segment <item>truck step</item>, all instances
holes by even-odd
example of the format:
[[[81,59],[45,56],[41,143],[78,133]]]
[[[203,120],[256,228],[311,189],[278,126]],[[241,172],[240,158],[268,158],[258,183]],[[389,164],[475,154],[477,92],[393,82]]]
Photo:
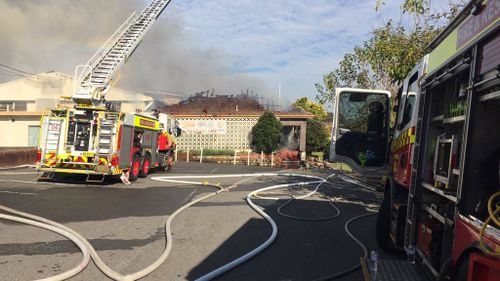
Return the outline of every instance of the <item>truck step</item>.
[[[87,177],[86,182],[89,183],[103,183],[105,178],[105,175],[96,175],[88,174]]]
[[[370,261],[361,257],[361,263],[364,275],[364,280],[367,281],[375,280],[380,281],[399,281],[403,280],[406,281],[430,281],[421,268],[416,264],[411,264],[404,260],[386,259],[378,259],[377,273],[376,280],[372,274],[369,269],[369,265]]]

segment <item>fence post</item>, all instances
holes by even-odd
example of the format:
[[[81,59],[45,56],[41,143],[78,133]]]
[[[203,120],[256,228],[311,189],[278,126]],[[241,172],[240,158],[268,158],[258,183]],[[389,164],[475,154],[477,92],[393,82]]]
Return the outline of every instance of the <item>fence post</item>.
[[[187,153],[186,156],[187,154],[186,158],[186,162],[189,162],[189,146],[187,149]]]
[[[248,150],[247,153],[247,164],[249,167],[250,163],[250,150]]]
[[[260,164],[261,168],[263,165],[263,158],[264,154],[263,156],[263,151],[261,151],[261,155]]]
[[[271,155],[271,167],[275,166],[274,165],[274,152],[272,152]]]
[[[234,152],[233,165],[237,165],[236,164],[237,150],[234,150]]]
[[[200,158],[199,162],[202,163],[203,152],[203,148],[201,148],[200,151]]]
[[[175,162],[179,161],[178,160],[178,150],[176,147],[175,151],[174,156],[175,154],[174,158],[175,156]]]

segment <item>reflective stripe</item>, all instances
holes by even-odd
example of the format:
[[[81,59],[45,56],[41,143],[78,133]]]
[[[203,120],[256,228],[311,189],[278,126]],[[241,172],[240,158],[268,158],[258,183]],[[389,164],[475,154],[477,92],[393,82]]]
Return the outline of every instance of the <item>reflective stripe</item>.
[[[98,163],[99,164],[107,165],[108,163],[108,162],[107,158],[99,158]]]
[[[392,151],[398,150],[410,144],[416,143],[415,142],[415,136],[413,128],[409,128],[403,132],[396,138],[393,140],[392,147]]]

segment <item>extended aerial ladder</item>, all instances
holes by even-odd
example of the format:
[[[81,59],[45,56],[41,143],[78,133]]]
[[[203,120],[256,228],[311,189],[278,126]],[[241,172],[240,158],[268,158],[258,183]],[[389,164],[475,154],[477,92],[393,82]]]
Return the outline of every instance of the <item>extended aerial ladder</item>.
[[[159,121],[161,115],[165,121],[169,119],[158,112],[152,113],[122,112],[105,106],[106,95],[113,83],[114,77],[121,66],[125,64],[152,25],[172,0],[154,0],[139,14],[133,13],[92,57],[86,64],[77,66],[75,70],[74,89],[72,99],[75,103],[74,108],[58,106],[42,117],[41,134],[37,158],[37,168],[50,178],[56,174],[87,174],[87,182],[103,182],[105,176],[122,176],[128,182],[148,175],[152,169],[159,168],[166,170],[172,165],[172,151],[176,146],[172,135],[167,133],[167,122]]]
[[[135,11],[107,41],[89,60],[86,64],[77,66],[75,70],[74,89],[74,93],[72,99],[76,104],[91,105],[100,105],[104,101],[106,93],[110,90],[110,83],[117,70],[126,62],[142,40],[144,36],[169,3],[172,0],[154,0],[138,15]]]

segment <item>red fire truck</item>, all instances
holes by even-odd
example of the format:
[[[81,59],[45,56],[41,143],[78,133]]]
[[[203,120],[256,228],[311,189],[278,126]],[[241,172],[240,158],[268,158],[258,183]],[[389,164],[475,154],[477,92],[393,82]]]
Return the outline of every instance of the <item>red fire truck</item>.
[[[168,132],[173,132],[175,121],[162,113],[159,117],[150,114],[126,113],[95,108],[84,109],[78,108],[63,108],[53,109],[51,113],[42,117],[40,144],[38,149],[37,160],[37,170],[44,172],[44,177],[52,177],[56,174],[86,174],[88,182],[102,182],[105,176],[116,176],[125,175],[125,180],[135,181],[139,177],[145,177],[155,168],[169,170],[173,163],[173,153],[176,147],[174,136]]]
[[[410,73],[396,97],[397,104],[392,108],[398,113],[394,129],[389,129],[390,94],[382,91],[345,89],[336,89],[335,117],[330,159],[348,162],[357,173],[368,175],[382,174],[387,171],[384,195],[377,218],[376,235],[379,246],[385,250],[404,250],[411,261],[416,260],[432,280],[465,280],[489,281],[500,280],[500,219],[500,175],[500,47],[500,0],[475,0],[468,3],[465,8],[437,37],[429,46],[430,51]],[[385,276],[379,276],[376,280],[390,280]]]
[[[74,107],[61,106],[54,109],[42,117],[37,162],[37,170],[44,172],[43,177],[51,178],[56,174],[86,174],[88,182],[102,182],[105,176],[123,175],[122,180],[127,183],[129,179],[133,181],[140,177],[146,177],[153,168],[160,167],[165,170],[171,169],[173,155],[176,145],[172,133],[181,132],[175,125],[175,120],[165,114],[153,113],[127,113],[113,110],[111,104],[105,102],[105,97],[111,86],[114,74],[128,60],[142,40],[148,30],[170,2],[170,0],[154,0],[139,14],[134,12],[103,45],[86,64],[77,66],[75,71],[73,101]]]

